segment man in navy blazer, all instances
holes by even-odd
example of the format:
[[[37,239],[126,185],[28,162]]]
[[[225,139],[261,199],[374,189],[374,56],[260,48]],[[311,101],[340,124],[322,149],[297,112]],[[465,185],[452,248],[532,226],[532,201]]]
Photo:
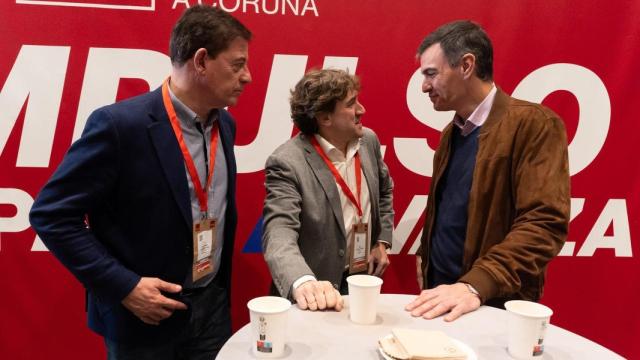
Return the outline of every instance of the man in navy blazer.
[[[31,224],[48,248],[86,287],[89,328],[104,336],[109,359],[213,359],[231,333],[229,306],[231,261],[237,216],[235,198],[236,165],[233,150],[235,135],[235,121],[223,107],[235,105],[245,85],[252,81],[248,66],[248,42],[251,38],[251,32],[234,18],[220,9],[207,6],[194,6],[185,12],[174,27],[170,42],[172,72],[161,88],[146,94],[98,109],[91,114],[81,138],[73,144],[56,171],[37,197],[30,214]]]

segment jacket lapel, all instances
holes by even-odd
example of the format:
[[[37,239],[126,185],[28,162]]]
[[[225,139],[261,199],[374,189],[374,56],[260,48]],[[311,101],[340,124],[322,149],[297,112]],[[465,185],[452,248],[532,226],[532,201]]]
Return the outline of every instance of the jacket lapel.
[[[492,107],[486,120],[480,130],[479,139],[484,137],[488,133],[505,117],[505,111],[511,98],[498,87]]]
[[[182,154],[162,102],[162,94],[159,88],[155,93],[154,101],[149,116],[153,118],[154,122],[148,126],[149,134],[155,149],[166,179],[182,215],[189,230],[191,230],[192,224],[192,219],[190,198]]]
[[[362,169],[366,182],[369,192],[370,201],[372,213],[372,220],[374,220],[373,216],[377,217],[378,211],[378,199],[379,195],[378,188],[378,184],[373,179],[377,179],[377,175],[372,170],[377,167],[374,164],[374,159],[372,159],[372,154],[368,151],[369,149],[368,145],[366,142],[366,137],[362,137],[362,139],[358,153],[361,160]]]
[[[328,200],[337,222],[344,237],[346,240],[346,234],[340,198],[334,178],[332,174],[323,160],[313,147],[306,136],[301,134],[298,139],[301,143],[306,152],[306,160],[324,191]]]
[[[227,198],[228,204],[231,204],[233,199],[228,198],[235,196],[235,175],[237,170],[234,153],[234,138],[231,121],[227,112],[221,109],[219,112],[219,124],[220,140],[221,140],[227,166],[228,185]]]

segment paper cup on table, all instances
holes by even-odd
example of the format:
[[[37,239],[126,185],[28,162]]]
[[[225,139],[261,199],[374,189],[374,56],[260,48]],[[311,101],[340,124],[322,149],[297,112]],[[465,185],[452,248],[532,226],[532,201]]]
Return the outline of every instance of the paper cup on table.
[[[377,303],[383,281],[378,277],[367,275],[351,275],[347,279],[349,295],[350,319],[355,323],[367,325],[375,323],[377,311]]]
[[[549,307],[538,303],[528,301],[516,300],[505,302],[505,308],[509,312],[507,329],[508,331],[508,350],[511,356],[517,359],[536,359],[541,357],[544,351],[544,336],[549,323],[550,318],[553,312]]]
[[[273,358],[282,356],[284,351],[286,339],[285,339],[288,311],[291,305],[290,301],[284,298],[272,296],[265,296],[252,299],[246,304],[250,311],[250,318],[252,333],[251,342],[252,352],[255,357],[262,358]]]

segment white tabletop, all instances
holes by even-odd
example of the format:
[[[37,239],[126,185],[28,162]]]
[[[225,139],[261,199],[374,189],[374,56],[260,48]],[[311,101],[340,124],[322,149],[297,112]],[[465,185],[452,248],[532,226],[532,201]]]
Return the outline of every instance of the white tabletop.
[[[479,359],[511,359],[506,350],[507,340],[507,311],[485,306],[450,323],[445,323],[442,317],[431,320],[412,317],[403,307],[414,299],[416,295],[381,294],[378,304],[378,315],[375,325],[356,325],[349,320],[349,299],[345,296],[345,308],[340,312],[331,311],[321,312],[301,311],[295,305],[290,308],[287,326],[287,345],[283,359],[380,359],[377,349],[377,340],[391,333],[392,328],[396,327],[441,330],[449,336],[466,344],[475,352]],[[585,338],[556,326],[551,325],[547,330],[544,341],[545,347],[541,360],[586,359],[624,359],[618,355],[602,346]],[[250,348],[251,325],[247,324],[234,334],[222,348],[217,358],[219,360],[231,360],[253,358]]]

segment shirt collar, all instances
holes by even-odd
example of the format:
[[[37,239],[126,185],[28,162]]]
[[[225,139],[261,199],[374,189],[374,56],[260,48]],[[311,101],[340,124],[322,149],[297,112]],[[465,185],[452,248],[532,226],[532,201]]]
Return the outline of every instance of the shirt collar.
[[[330,160],[334,162],[341,162],[349,160],[354,157],[359,149],[361,141],[361,138],[353,140],[348,144],[347,148],[347,152],[346,156],[337,148],[335,146],[318,134],[314,134],[315,137],[319,144],[321,148]]]
[[[195,125],[195,123],[200,121],[199,116],[185,104],[174,94],[169,85],[168,87],[169,94],[177,116],[180,121],[189,125]],[[218,109],[213,109],[209,114],[204,124],[205,129],[216,121],[218,117]]]
[[[469,118],[465,120],[456,115],[454,118],[454,122],[462,131],[462,135],[465,136],[467,135],[476,128],[482,126],[488,117],[494,101],[497,91],[497,87],[493,83],[490,91],[480,104],[478,105],[469,117]]]

